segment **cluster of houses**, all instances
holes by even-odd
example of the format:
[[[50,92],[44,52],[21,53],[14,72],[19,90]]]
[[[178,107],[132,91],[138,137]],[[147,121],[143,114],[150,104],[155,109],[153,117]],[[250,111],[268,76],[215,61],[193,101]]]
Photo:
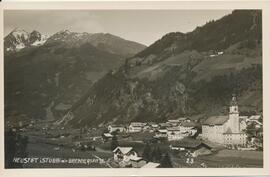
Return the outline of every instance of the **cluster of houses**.
[[[167,139],[170,141],[180,140],[186,137],[193,136],[197,133],[196,123],[187,118],[182,117],[177,119],[169,120],[167,122],[161,123],[157,123],[151,122],[147,123],[139,122],[131,122],[128,126],[120,125],[109,125],[108,128],[109,133],[106,133],[106,136],[111,136],[110,134],[117,131],[119,132],[132,133],[146,132],[151,132],[155,133],[154,138],[156,138],[163,139],[161,138]]]
[[[237,100],[234,94],[230,103],[228,115],[224,115],[212,116],[208,118],[201,124],[202,133],[198,136],[205,140],[226,146],[239,146],[246,147],[248,143],[247,138],[248,137],[247,130],[249,125],[253,124],[256,129],[262,129],[262,115],[242,116],[239,115],[239,110]],[[177,119],[169,120],[166,122],[160,123],[148,122],[150,123],[136,122],[131,122],[128,126],[118,125],[109,125],[108,128],[109,132],[111,133],[115,131],[131,133],[135,133],[147,131],[155,133],[154,138],[166,139],[169,141],[178,141],[184,138],[189,137],[196,135],[198,125],[194,122],[187,118],[182,117]]]
[[[146,160],[139,156],[138,152],[131,147],[121,147],[119,146],[113,150],[114,156],[114,162],[115,162],[121,167],[143,168],[156,168],[160,167],[161,164],[156,162],[146,162]],[[172,141],[170,147],[171,150],[184,151],[186,155],[186,164],[193,164],[194,162],[194,158],[201,155],[208,155],[212,153],[212,147],[198,140],[196,140],[189,138],[184,138],[183,140],[177,141]]]

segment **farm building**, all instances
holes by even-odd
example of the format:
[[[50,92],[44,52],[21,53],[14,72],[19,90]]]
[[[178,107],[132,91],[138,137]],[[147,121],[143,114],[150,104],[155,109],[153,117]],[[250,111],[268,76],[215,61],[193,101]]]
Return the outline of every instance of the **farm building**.
[[[146,164],[146,163],[145,159],[144,161],[142,157],[134,157],[136,156],[130,158],[130,163],[133,168],[140,168]]]
[[[167,129],[161,129],[156,132],[154,137],[157,138],[167,138]]]
[[[195,157],[202,155],[207,155],[212,153],[211,149],[212,149],[211,147],[206,144],[201,142],[201,141],[189,138],[185,138],[179,141],[175,141],[171,142],[171,146],[170,144],[171,149],[180,150],[185,150],[190,151],[194,158]]]
[[[172,119],[174,120],[168,120],[167,123],[172,125],[173,126],[178,126],[180,124],[180,120],[176,119]]]
[[[108,128],[108,130],[110,133],[118,131],[120,132],[124,132],[126,130],[125,126],[121,125],[109,125]]]
[[[186,134],[186,136],[191,136],[195,135],[195,134],[197,131],[196,127],[196,123],[195,123],[191,121],[189,122],[182,122],[180,126],[180,130],[182,134]]]
[[[146,124],[147,123],[137,122],[131,122],[128,128],[128,132],[132,133],[141,132],[142,132],[144,127]]]

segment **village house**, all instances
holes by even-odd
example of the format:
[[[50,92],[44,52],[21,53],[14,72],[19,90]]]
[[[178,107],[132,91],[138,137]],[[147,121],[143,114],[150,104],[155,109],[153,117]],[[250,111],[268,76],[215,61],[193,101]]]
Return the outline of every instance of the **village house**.
[[[178,126],[180,124],[180,120],[174,119],[176,120],[168,120],[167,123],[174,127]]]
[[[180,117],[176,120],[179,120],[180,123],[185,122],[190,122],[191,120],[189,118],[185,117]]]
[[[129,160],[134,159],[139,156],[138,155],[136,151],[131,147],[121,147],[119,146],[113,150],[114,156],[114,160],[120,164],[124,167],[125,166],[131,165],[131,161]]]
[[[178,121],[182,122],[186,120],[188,119],[185,117],[180,117],[176,120],[180,120]]]
[[[215,57],[221,55],[225,54],[224,53],[223,51],[211,51],[210,55],[208,56],[211,57]]]
[[[196,125],[194,122],[182,122],[180,125],[172,127],[167,127],[167,136],[169,141],[181,140],[182,139],[185,137],[192,136],[194,136],[196,133],[197,132]]]
[[[172,144],[169,146],[171,150],[184,151],[186,149],[183,147],[178,147],[177,145],[175,146]]]
[[[125,126],[121,125],[109,125],[108,128],[108,130],[110,133],[118,131],[118,132],[122,132],[126,131],[126,130]]]
[[[239,120],[240,122],[240,131],[243,132],[247,129],[247,126],[246,119],[242,119],[241,116]]]
[[[132,157],[131,156],[130,161],[131,167],[136,168],[140,168],[146,164],[146,163],[145,159],[144,161],[142,157],[134,157],[136,156]]]
[[[141,132],[142,132],[144,127],[146,124],[147,123],[137,122],[131,122],[128,128],[128,132],[132,133]]]
[[[171,127],[167,129],[167,133],[168,141],[173,141],[183,139],[183,135],[182,135],[179,127]]]
[[[260,123],[262,116],[260,115],[255,115],[248,117],[246,121],[247,122],[247,126],[248,125],[254,124],[256,129],[262,128],[263,125],[261,121]]]
[[[246,144],[246,140],[247,136],[245,133],[241,131],[240,126],[239,113],[237,101],[235,96],[234,95],[230,103],[229,111],[229,115],[219,116],[214,116],[210,117],[203,123],[202,128],[202,138],[206,140],[225,145],[238,145],[245,146]]]
[[[159,129],[155,134],[154,138],[167,138],[168,134],[167,136],[167,129]]]
[[[147,123],[144,127],[143,125],[143,130],[144,132],[152,130],[151,129],[151,128]]]
[[[153,122],[149,122],[148,125],[153,128],[158,128],[159,126],[157,123]]]
[[[102,135],[103,141],[107,141],[112,139],[113,137],[113,135],[109,133],[103,133]]]
[[[180,125],[180,130],[181,134],[184,134],[186,136],[193,136],[197,133],[196,124],[193,122],[189,121],[187,122],[182,122]]]
[[[148,124],[150,128],[150,130],[148,131],[152,132],[157,131],[159,129],[159,125],[157,123],[152,122],[148,123]]]
[[[255,120],[259,121],[259,119],[263,116],[259,115],[253,115],[247,118],[249,122],[250,121]]]
[[[171,142],[170,148],[172,149],[183,150],[189,151],[192,155],[194,157],[196,157],[202,155],[207,155],[212,153],[211,149],[212,149],[211,147],[206,144],[201,142],[201,141],[189,138],[185,138],[179,141],[175,141]]]
[[[160,130],[161,129],[165,129],[169,127],[173,127],[172,126],[170,123],[166,122],[167,123],[159,123]]]

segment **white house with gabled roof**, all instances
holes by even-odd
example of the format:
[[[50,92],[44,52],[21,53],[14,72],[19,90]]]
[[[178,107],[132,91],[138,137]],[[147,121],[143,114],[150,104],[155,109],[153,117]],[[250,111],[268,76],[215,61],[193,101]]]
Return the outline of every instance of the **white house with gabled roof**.
[[[113,150],[114,156],[114,160],[120,162],[126,162],[126,163],[130,161],[130,160],[135,158],[139,156],[138,155],[136,151],[131,147],[121,147],[119,146]]]

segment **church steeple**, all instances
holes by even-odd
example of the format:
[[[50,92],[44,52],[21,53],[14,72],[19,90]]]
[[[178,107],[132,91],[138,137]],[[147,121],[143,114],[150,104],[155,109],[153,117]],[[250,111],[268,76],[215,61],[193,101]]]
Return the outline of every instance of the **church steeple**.
[[[237,101],[236,96],[234,93],[232,96],[232,100],[231,100],[229,109],[230,109],[229,113],[232,114],[238,114],[239,113],[238,110],[238,105]]]
[[[240,127],[239,120],[239,114],[238,105],[237,101],[236,96],[237,95],[233,94],[229,109],[230,109],[229,114],[228,127],[231,128],[233,134],[234,133],[238,133],[240,132],[239,125]]]

